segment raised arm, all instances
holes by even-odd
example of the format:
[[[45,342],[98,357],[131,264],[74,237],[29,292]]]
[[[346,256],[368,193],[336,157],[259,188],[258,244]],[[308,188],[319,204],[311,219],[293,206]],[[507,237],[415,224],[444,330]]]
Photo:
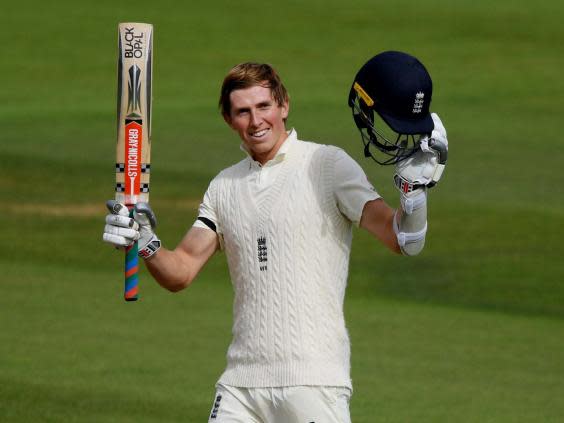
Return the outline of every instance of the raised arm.
[[[161,246],[161,242],[154,232],[156,221],[155,215],[147,203],[139,203],[135,206],[133,218],[128,217],[126,207],[112,200],[107,203],[110,214],[106,216],[106,224],[103,237],[105,241],[117,247],[124,247],[138,240],[139,246],[139,256],[145,259],[145,263],[150,273],[161,286],[173,292],[180,291],[189,285],[195,278],[204,265],[219,248],[219,241],[217,233],[212,230],[193,226],[174,250],[168,250]]]
[[[395,233],[393,227],[394,216],[396,211],[385,203],[383,199],[379,198],[368,202],[364,206],[359,226],[369,232],[379,240],[392,251],[401,255],[401,250]]]
[[[427,227],[427,190],[435,185],[440,179],[446,163],[447,157],[448,143],[445,130],[439,117],[433,113],[434,128],[430,137],[423,137],[420,142],[420,149],[411,156],[397,163],[394,178],[395,184],[400,193],[400,200],[401,206],[396,210],[389,207],[380,199],[367,202],[364,207],[360,226],[371,233],[393,251],[412,256],[420,253],[424,246]]]
[[[192,227],[174,250],[169,250],[162,248],[155,254],[149,258],[145,260],[146,267],[158,283],[163,287],[173,292],[179,291],[190,285],[205,264],[219,248],[218,236],[214,231],[197,227]]]

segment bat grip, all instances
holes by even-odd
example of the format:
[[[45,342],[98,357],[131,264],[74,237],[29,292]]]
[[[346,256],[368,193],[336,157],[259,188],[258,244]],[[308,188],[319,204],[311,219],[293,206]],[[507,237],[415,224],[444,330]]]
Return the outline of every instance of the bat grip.
[[[134,301],[138,300],[138,272],[139,268],[138,247],[137,240],[135,243],[125,248],[125,278],[124,297],[125,301]],[[131,218],[133,218],[133,205],[127,205]]]

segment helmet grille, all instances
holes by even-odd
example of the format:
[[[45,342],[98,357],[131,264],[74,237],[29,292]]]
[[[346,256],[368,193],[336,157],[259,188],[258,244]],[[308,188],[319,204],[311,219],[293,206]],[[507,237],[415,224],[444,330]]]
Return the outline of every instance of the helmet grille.
[[[359,97],[356,92],[351,94],[349,98],[349,104],[351,107],[354,121],[361,134],[361,139],[364,146],[364,155],[371,158],[376,162],[382,165],[391,165],[399,162],[407,158],[413,154],[420,148],[419,143],[420,136],[404,134],[393,133],[396,138],[393,142],[390,135],[385,135],[382,130],[376,129],[374,110],[368,107]],[[382,127],[386,126],[382,122]]]

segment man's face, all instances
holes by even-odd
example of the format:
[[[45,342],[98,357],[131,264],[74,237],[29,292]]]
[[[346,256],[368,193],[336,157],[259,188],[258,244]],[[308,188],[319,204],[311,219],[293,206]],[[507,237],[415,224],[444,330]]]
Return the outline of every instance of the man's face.
[[[273,158],[287,136],[284,120],[288,115],[289,106],[287,102],[279,106],[272,96],[271,89],[263,86],[253,86],[248,88],[236,90],[230,93],[231,110],[229,116],[225,116],[226,121],[232,129],[236,131],[254,159],[263,164]]]

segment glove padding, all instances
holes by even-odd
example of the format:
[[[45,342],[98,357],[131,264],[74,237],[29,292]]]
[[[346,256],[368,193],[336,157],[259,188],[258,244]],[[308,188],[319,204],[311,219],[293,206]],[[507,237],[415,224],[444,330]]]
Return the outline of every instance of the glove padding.
[[[431,114],[434,124],[434,128],[430,137],[424,135],[420,141],[420,149],[408,158],[397,163],[394,178],[395,185],[403,194],[407,194],[424,187],[431,188],[440,180],[447,160],[448,142],[445,128],[437,114],[433,113]]]
[[[138,240],[138,254],[140,257],[147,258],[153,255],[159,249],[162,244],[154,232],[156,225],[156,218],[154,213],[148,203],[137,203],[134,208],[133,214],[133,218],[129,217],[129,212],[126,206],[114,200],[110,200],[105,204],[110,212],[106,217],[106,224],[104,229],[103,240],[117,247],[128,247]]]

